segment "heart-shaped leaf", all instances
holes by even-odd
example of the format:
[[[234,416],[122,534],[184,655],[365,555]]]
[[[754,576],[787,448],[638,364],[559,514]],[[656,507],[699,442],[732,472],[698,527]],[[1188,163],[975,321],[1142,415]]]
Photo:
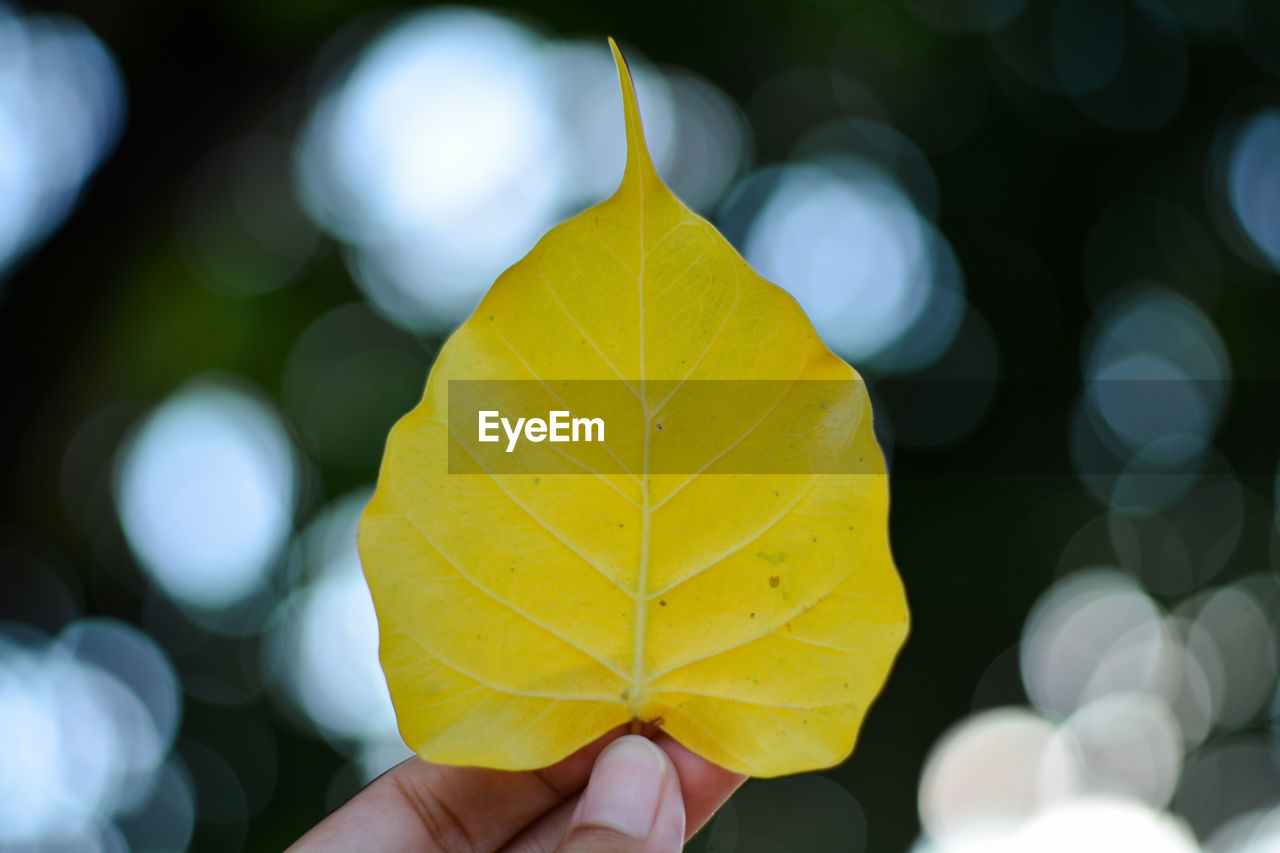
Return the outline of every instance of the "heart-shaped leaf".
[[[827,350],[792,297],[755,274],[712,226],[681,204],[659,179],[645,147],[631,79],[615,46],[622,88],[629,157],[616,195],[558,226],[497,280],[475,313],[445,344],[431,372],[422,402],[394,426],[374,496],[361,520],[358,545],[380,622],[382,661],[405,742],[429,761],[513,769],[544,767],[630,719],[656,723],[699,754],[732,770],[766,777],[832,765],[845,758],[907,632],[907,604],[887,546],[887,481],[865,389],[855,371]],[[486,406],[514,420],[555,410],[599,415],[608,441],[557,445],[525,431],[508,454],[508,439],[479,444],[475,415]]]

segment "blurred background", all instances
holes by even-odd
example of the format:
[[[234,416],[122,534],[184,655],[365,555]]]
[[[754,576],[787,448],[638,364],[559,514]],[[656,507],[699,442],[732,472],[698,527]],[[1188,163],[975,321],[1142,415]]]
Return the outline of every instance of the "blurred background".
[[[893,474],[892,539],[914,613],[913,633],[850,761],[827,773],[749,784],[689,847],[697,851],[1280,850],[1280,537],[1276,392],[1280,350],[1280,6],[1265,0],[797,0],[784,6],[546,0],[513,6],[431,7],[343,0],[269,4],[0,1],[0,849],[61,851],[278,850],[404,754],[376,662],[375,620],[353,547],[354,522],[371,489],[386,430],[419,396],[435,352],[495,278],[553,224],[612,192],[623,161],[619,98],[604,36],[618,37],[634,68],[650,146],[672,189],[717,225],[759,271],[796,295],[829,345],[869,377]]]

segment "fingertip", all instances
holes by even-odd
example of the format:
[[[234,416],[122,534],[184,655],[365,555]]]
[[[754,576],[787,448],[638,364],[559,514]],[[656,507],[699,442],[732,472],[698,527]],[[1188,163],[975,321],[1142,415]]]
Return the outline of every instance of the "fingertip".
[[[678,775],[665,752],[642,735],[626,735],[611,742],[601,753],[591,774],[590,780],[570,819],[568,828],[556,851],[562,853],[678,853],[684,840],[684,807]]]

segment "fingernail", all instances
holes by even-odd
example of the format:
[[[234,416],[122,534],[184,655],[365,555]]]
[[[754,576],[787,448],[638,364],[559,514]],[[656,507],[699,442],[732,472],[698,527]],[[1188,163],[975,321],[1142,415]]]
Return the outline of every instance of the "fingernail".
[[[607,747],[598,759],[583,797],[580,815],[582,824],[606,827],[631,837],[640,838],[647,836],[653,825],[659,803],[666,761],[658,747],[645,738],[635,734],[620,738]]]

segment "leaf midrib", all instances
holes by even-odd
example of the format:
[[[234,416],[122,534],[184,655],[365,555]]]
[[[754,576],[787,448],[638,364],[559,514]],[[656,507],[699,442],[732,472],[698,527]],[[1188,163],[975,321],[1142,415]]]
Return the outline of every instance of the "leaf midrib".
[[[645,249],[644,178],[639,169],[641,164],[637,162],[636,184],[637,192],[639,251],[639,269],[637,275],[637,290],[639,314],[638,366],[640,373],[640,394],[644,435],[641,479],[642,513],[640,566],[635,593],[634,663],[633,682],[630,692],[629,709],[637,720],[644,705],[644,642],[647,625],[647,578],[650,555],[650,534],[651,504],[649,463],[650,455],[650,433],[645,364],[645,336],[644,279],[647,257]]]

